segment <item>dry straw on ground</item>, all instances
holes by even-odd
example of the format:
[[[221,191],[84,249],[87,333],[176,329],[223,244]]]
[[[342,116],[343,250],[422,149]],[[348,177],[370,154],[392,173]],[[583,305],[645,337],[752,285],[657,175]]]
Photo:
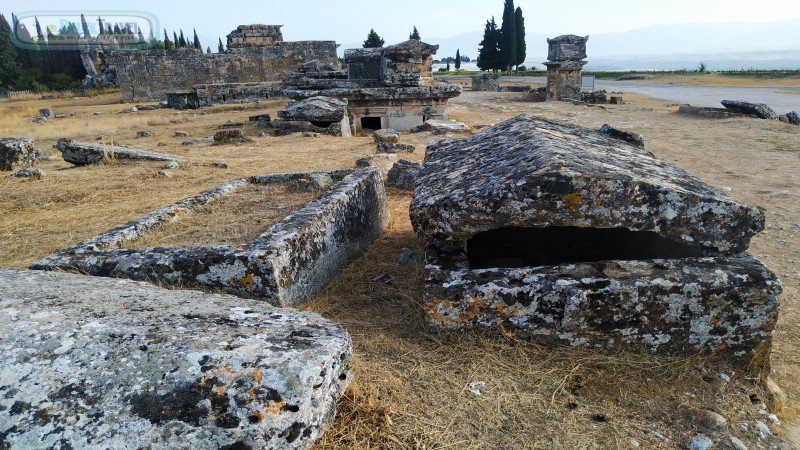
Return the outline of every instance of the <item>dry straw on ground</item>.
[[[511,333],[437,334],[426,328],[421,315],[422,264],[396,265],[402,247],[411,247],[421,259],[422,249],[407,220],[410,195],[392,191],[389,196],[392,216],[388,231],[318,296],[304,306],[343,324],[353,336],[355,380],[339,406],[334,424],[317,444],[319,448],[594,448],[670,448],[684,445],[700,431],[688,417],[691,408],[710,408],[728,417],[730,432],[753,448],[765,445],[753,430],[755,420],[766,420],[756,405],[765,399],[765,392],[737,373],[728,384],[700,360],[567,348],[547,348],[518,339]],[[0,136],[32,136],[40,148],[48,148],[60,137],[91,141],[97,138],[180,155],[187,163],[169,179],[156,176],[163,163],[113,163],[74,168],[60,160],[41,164],[49,173],[43,181],[28,181],[0,175],[0,265],[19,267],[172,202],[231,179],[264,173],[352,167],[355,160],[375,152],[371,137],[258,137],[255,123],[248,123],[243,130],[255,142],[237,146],[179,145],[186,137],[174,137],[175,130],[187,131],[190,137],[210,136],[225,121],[243,121],[254,112],[274,114],[284,103],[276,101],[244,107],[237,105],[180,113],[168,110],[121,112],[131,107],[110,95],[88,98],[0,103]],[[772,360],[775,380],[788,391],[789,407],[781,418],[792,432],[800,387],[800,340],[798,295],[800,284],[800,207],[800,128],[774,121],[731,119],[711,122],[677,115],[669,102],[625,94],[626,105],[588,107],[562,103],[533,104],[523,101],[524,93],[467,93],[451,102],[451,116],[474,126],[488,126],[524,111],[595,127],[608,123],[642,133],[650,151],[685,168],[714,185],[731,187],[734,197],[766,208],[767,231],[754,239],[750,250],[779,275],[785,287]],[[76,112],[78,116],[35,125],[28,121],[42,107]],[[413,144],[419,150],[408,157],[421,160],[426,142],[440,136],[402,133],[401,142]],[[381,271],[394,277],[393,284],[374,283],[370,279]],[[136,130],[154,129],[154,137],[136,139]],[[213,161],[228,163],[229,170],[210,167]],[[739,422],[748,422],[751,431],[741,431]],[[664,443],[654,432],[672,439]],[[785,428],[771,424],[780,433]]]
[[[241,188],[232,193],[193,210],[184,218],[178,221],[162,224],[137,238],[123,244],[124,248],[138,248],[158,246],[196,246],[206,244],[224,244],[238,246],[252,242],[270,227],[288,215],[300,209],[317,196],[315,192],[291,192],[287,183],[272,183],[270,184],[251,184]]]

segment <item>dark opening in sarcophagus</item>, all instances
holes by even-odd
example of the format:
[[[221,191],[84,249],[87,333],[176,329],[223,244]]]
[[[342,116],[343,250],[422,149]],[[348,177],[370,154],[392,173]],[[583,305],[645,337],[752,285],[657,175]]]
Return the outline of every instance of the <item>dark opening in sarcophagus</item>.
[[[739,201],[647,151],[640,136],[607,126],[593,130],[524,114],[464,139],[435,141],[428,146],[425,162],[418,177],[410,212],[415,231],[426,242],[426,313],[430,322],[439,328],[508,327],[545,342],[604,347],[624,347],[679,354],[711,353],[737,365],[763,370],[767,365],[781,288],[776,276],[746,251],[751,238],[765,227],[763,210]]]

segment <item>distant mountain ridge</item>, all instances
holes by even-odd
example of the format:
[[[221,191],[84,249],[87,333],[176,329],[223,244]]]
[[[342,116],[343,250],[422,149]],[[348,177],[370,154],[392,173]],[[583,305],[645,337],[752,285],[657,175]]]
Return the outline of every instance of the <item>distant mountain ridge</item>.
[[[701,57],[721,58],[726,66],[733,64],[733,68],[740,68],[737,61],[750,62],[757,68],[797,68],[798,54],[786,51],[800,51],[800,19],[790,19],[784,21],[765,23],[734,23],[655,25],[622,32],[591,34],[587,45],[590,65],[594,64],[598,68],[607,68],[611,65],[620,63],[624,66],[629,61],[646,65],[651,61],[668,64],[694,61]],[[456,50],[473,59],[477,57],[479,43],[482,38],[482,31],[475,31],[447,38],[423,38],[426,42],[441,45],[436,57],[441,58],[455,55]],[[546,38],[555,36],[529,31],[526,35],[528,64],[538,64],[546,59],[547,49]],[[583,34],[575,30],[565,30],[563,34]],[[353,47],[343,45],[340,50]]]

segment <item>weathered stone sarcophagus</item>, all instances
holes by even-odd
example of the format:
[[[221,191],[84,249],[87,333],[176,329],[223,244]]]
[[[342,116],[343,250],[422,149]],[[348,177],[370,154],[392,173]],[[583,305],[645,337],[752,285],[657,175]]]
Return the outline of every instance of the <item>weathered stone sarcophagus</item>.
[[[93,237],[70,248],[54,253],[31,265],[30,269],[71,271],[91,275],[148,281],[167,286],[219,290],[242,297],[264,300],[278,306],[289,306],[302,302],[319,291],[383,232],[388,222],[385,192],[380,169],[268,174],[233,180],[177,202]],[[258,208],[265,216],[254,238],[234,243],[220,242],[225,236],[218,234],[178,245],[173,237],[141,246],[131,244],[171,225],[179,225],[198,215],[201,209],[229,199],[248,189],[271,186],[288,188],[286,192],[251,194],[251,198],[270,196],[280,197],[296,190],[313,192],[312,199],[273,224],[265,219],[269,208]],[[285,211],[283,204],[276,211]]]
[[[426,243],[426,314],[431,323],[443,329],[507,326],[545,342],[602,347],[627,347],[677,354],[703,353],[723,357],[736,365],[760,370],[767,369],[781,286],[775,275],[746,251],[751,237],[764,228],[764,214],[759,208],[742,203],[645,150],[641,137],[605,126],[599,131],[523,115],[463,139],[436,141],[428,146],[424,166],[418,177],[410,212],[415,231]]]

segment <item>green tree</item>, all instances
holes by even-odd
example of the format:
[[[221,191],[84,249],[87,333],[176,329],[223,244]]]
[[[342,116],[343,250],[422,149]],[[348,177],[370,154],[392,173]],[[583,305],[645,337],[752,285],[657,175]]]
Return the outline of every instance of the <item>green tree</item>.
[[[449,72],[451,70],[449,61],[446,65],[446,71]]]
[[[168,33],[166,29],[164,29],[164,48],[168,50],[173,49],[174,49],[174,42],[169,39]]]
[[[516,56],[514,63],[518,70],[520,65],[524,63],[526,56],[525,27],[523,14],[521,8],[517,7],[515,11],[516,52]]]
[[[99,17],[98,16],[99,33],[97,34],[101,35],[104,34],[105,31],[104,24],[101,18]]]
[[[421,40],[421,37],[415,25],[412,32],[409,36],[409,39],[412,40]]]
[[[207,54],[211,54],[211,51],[210,46],[207,46],[206,51]]]
[[[47,41],[46,40],[44,34],[43,34],[41,26],[38,20],[38,17],[35,16],[35,26],[37,34],[37,39],[39,43],[43,43]]]
[[[477,60],[477,66],[482,70],[488,70],[497,71],[504,67],[500,59],[499,46],[499,31],[493,16],[491,20],[486,22],[483,39],[480,44]]]
[[[218,38],[218,52],[221,53],[225,51],[225,49],[221,40],[221,38]]]
[[[193,47],[198,50],[202,51],[202,47],[198,36],[196,32],[196,29],[193,28]]]
[[[363,48],[381,48],[384,44],[384,39],[379,36],[373,29],[371,29],[366,40],[365,40],[363,44]]]
[[[503,65],[509,74],[511,73],[511,66],[515,64],[517,53],[516,49],[517,45],[515,11],[513,0],[505,0],[499,43],[500,53],[500,59]]]
[[[175,49],[180,48],[177,33],[173,31],[173,48]]]
[[[177,47],[180,48],[187,48],[188,43],[187,42],[186,40],[183,32],[181,28],[180,31],[178,43],[179,43]]]
[[[18,55],[16,49],[11,41],[11,28],[3,14],[0,14],[0,86],[6,87],[12,85],[19,74],[21,68],[17,60]]]
[[[83,39],[87,39],[91,38],[91,33],[90,33],[88,25],[85,18],[83,14],[81,14],[81,23],[83,34]]]
[[[457,50],[454,63],[456,71],[460,70],[461,64],[461,60],[460,49],[457,49]]]

